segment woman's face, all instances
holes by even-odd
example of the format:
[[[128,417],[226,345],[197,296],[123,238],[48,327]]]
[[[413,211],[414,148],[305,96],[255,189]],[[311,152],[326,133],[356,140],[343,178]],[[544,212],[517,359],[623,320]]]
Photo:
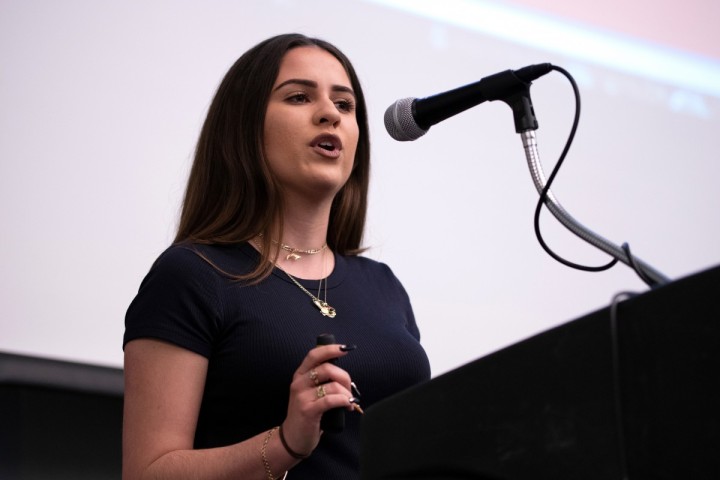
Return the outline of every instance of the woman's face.
[[[272,171],[288,193],[316,199],[332,199],[349,178],[353,166],[359,133],[355,112],[355,97],[347,73],[335,57],[319,47],[305,46],[289,50],[283,59],[269,99],[264,126],[264,147],[267,160]]]

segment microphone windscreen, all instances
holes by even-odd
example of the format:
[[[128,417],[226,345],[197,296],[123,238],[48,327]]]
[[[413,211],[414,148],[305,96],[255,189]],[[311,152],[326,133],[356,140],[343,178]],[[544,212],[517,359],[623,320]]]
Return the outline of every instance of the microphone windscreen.
[[[412,112],[413,102],[417,99],[413,98],[405,98],[397,101],[386,110],[384,117],[385,126],[387,131],[392,138],[399,141],[412,141],[424,135],[428,129],[423,129],[418,125],[413,116]]]

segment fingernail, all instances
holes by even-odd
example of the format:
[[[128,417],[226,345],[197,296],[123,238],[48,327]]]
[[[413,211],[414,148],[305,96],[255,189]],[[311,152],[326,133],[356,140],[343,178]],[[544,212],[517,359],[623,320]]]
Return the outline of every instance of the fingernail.
[[[340,350],[344,352],[348,352],[356,349],[358,347],[355,345],[341,345],[340,348]]]
[[[364,415],[364,411],[363,410],[359,405],[359,399],[354,397],[350,397],[352,398],[349,398],[350,405],[353,410],[363,415]]]
[[[358,389],[355,383],[353,382],[351,382],[351,387],[354,393],[357,397],[361,397],[361,394]]]

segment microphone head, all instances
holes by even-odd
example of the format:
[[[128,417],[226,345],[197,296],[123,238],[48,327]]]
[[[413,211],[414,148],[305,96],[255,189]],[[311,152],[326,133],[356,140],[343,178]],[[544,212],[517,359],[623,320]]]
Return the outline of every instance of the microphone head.
[[[396,140],[401,141],[412,141],[424,135],[428,130],[419,127],[413,116],[413,104],[416,98],[405,98],[397,101],[386,110],[384,117],[384,121],[386,129],[390,136]]]

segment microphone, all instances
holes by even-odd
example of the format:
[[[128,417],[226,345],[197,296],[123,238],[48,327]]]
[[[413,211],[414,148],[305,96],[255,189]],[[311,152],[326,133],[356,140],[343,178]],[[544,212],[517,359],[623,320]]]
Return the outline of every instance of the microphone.
[[[386,129],[392,138],[399,141],[413,141],[425,134],[431,126],[486,101],[501,100],[509,104],[515,114],[516,130],[519,132],[538,129],[530,101],[529,90],[532,81],[550,72],[553,68],[551,63],[531,65],[517,70],[507,70],[484,78],[477,82],[425,98],[406,98],[398,100],[386,110],[384,117]]]

